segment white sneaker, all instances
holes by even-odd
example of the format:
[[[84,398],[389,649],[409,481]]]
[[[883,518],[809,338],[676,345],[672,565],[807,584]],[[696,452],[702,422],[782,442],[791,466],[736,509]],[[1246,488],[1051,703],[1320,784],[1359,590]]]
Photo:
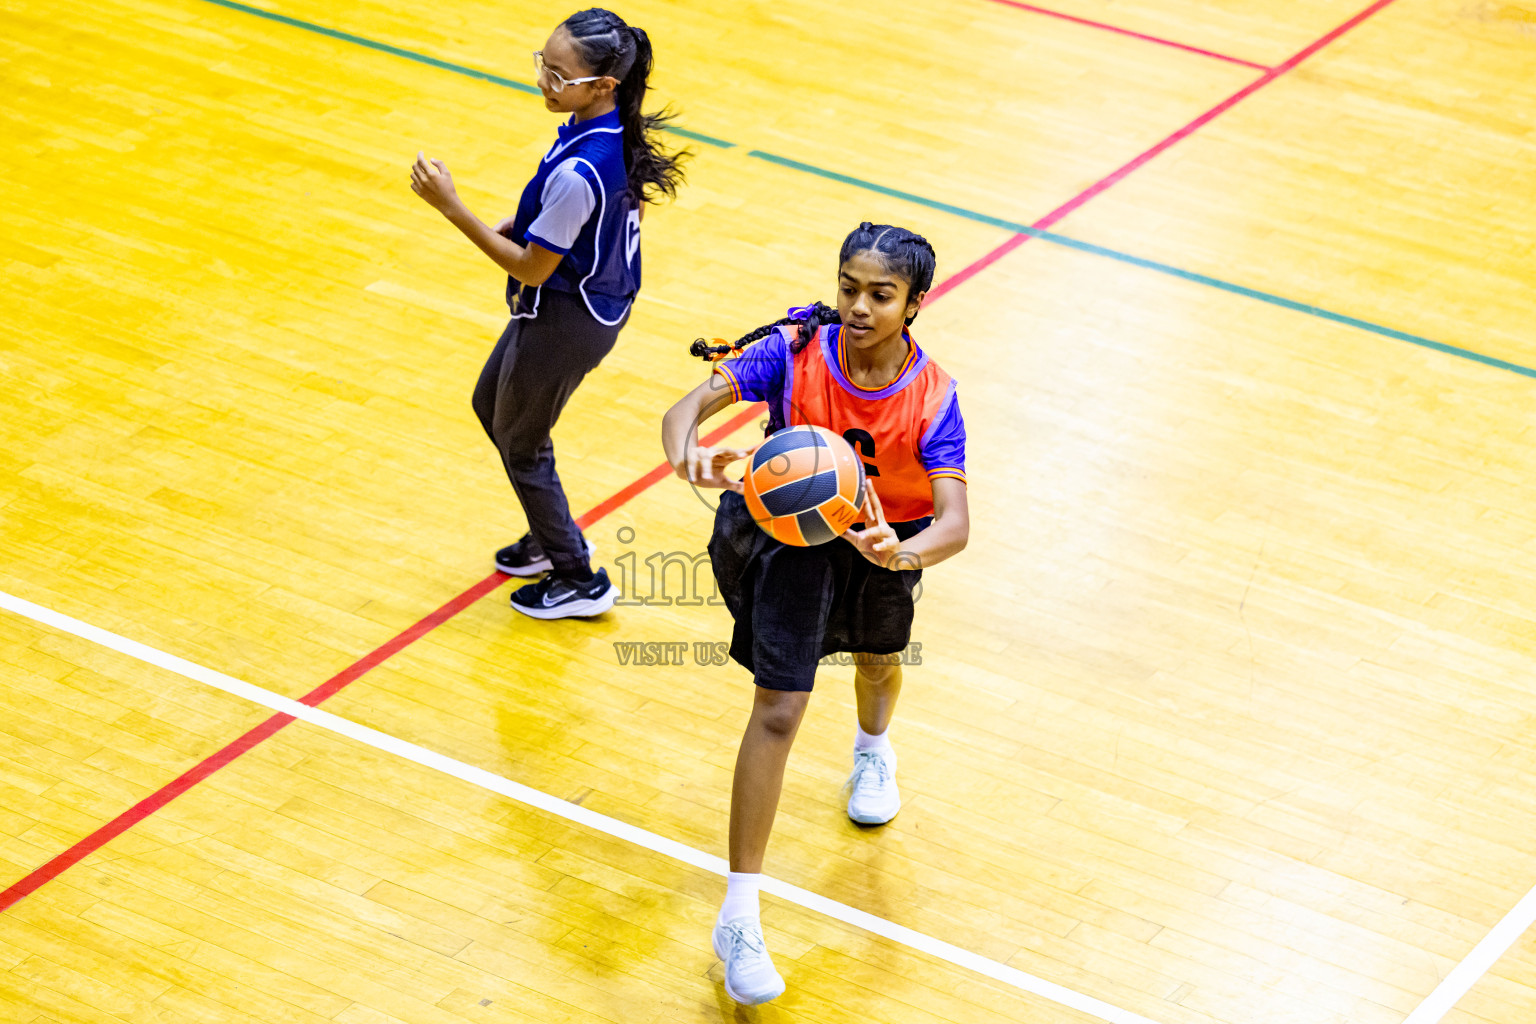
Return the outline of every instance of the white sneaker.
[[[894,779],[897,757],[888,749],[855,750],[853,771],[848,781],[852,788],[847,808],[848,816],[856,823],[874,825],[888,823],[902,807],[899,792]]]
[[[729,997],[739,1004],[754,1005],[770,1001],[784,993],[785,983],[774,967],[767,951],[759,919],[752,917],[743,917],[723,924],[717,923],[713,931],[712,946],[725,965],[725,988]]]

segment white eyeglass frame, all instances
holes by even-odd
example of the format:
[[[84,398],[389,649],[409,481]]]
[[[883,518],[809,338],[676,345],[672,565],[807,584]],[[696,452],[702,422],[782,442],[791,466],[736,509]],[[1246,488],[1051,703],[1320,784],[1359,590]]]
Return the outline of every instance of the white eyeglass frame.
[[[542,50],[536,50],[532,53],[537,75],[548,75],[551,80],[551,89],[558,94],[563,92],[565,87],[598,81],[611,76],[598,75],[582,77],[573,79],[567,79],[558,72],[552,69],[544,62]]]

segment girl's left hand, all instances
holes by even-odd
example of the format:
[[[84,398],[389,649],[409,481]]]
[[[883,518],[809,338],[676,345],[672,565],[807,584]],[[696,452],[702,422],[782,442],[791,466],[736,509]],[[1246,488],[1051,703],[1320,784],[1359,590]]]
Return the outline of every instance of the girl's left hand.
[[[459,202],[451,176],[444,164],[436,159],[429,160],[419,151],[411,170],[411,189],[438,212],[444,212]]]
[[[866,559],[883,568],[889,567],[893,558],[899,557],[900,541],[892,527],[886,522],[881,505],[872,483],[866,479],[864,501],[862,509],[865,525],[864,531],[847,530],[842,536],[857,548]],[[894,568],[914,568],[917,566],[894,566]]]

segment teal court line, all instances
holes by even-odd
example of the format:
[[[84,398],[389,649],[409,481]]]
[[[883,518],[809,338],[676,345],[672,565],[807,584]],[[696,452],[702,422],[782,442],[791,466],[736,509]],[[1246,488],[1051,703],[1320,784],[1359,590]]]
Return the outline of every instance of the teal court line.
[[[894,197],[916,204],[1008,230],[1067,248],[1104,257],[1284,308],[1530,377],[1536,378],[1535,369],[1283,297],[1166,264],[1003,219],[983,214],[760,151],[753,151],[748,154],[792,169]]]
[[[440,59],[353,34],[230,0],[204,0],[209,3],[363,47],[529,94],[542,95],[541,90],[534,85]],[[735,148],[736,144],[670,125],[668,131],[679,136],[720,148]]]
[[[812,175],[1044,241],[1056,245],[1124,263],[1375,334],[1536,379],[1536,369],[1511,362],[1220,279],[971,210],[755,149],[745,155],[791,170]],[[518,91],[541,96],[536,86],[352,34],[231,0],[203,0],[205,2]],[[721,149],[739,149],[738,144],[675,126],[667,126],[668,133]]]

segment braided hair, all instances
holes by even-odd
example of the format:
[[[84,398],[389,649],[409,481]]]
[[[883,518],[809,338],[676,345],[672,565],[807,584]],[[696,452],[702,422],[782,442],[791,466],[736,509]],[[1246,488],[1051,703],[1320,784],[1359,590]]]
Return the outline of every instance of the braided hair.
[[[906,229],[889,225],[879,225],[865,221],[845,238],[840,251],[839,267],[857,253],[871,253],[886,269],[907,281],[909,297],[930,290],[936,269],[936,254],[932,246],[924,237]],[[797,323],[800,327],[790,342],[790,351],[799,353],[823,326],[842,323],[838,311],[818,301],[810,305],[789,309],[786,317],[755,329],[731,344],[715,338],[717,345],[710,345],[702,338],[694,340],[690,348],[690,354],[713,361],[721,359],[770,334],[779,327]],[[909,326],[915,319],[915,314],[904,321]]]
[[[713,340],[718,343],[710,346],[703,337],[695,339],[690,346],[690,354],[711,361],[718,361],[740,351],[752,343],[769,335],[780,327],[796,324],[799,329],[790,341],[790,350],[799,353],[822,326],[842,323],[838,311],[818,301],[810,305],[789,309],[785,317],[754,329],[735,341],[728,343],[719,338]]]
[[[889,271],[906,280],[909,288],[909,297],[927,292],[932,284],[936,268],[936,254],[932,246],[924,237],[906,229],[890,225],[876,224],[867,221],[862,223],[845,238],[839,254],[839,267],[857,253],[870,253]],[[915,320],[915,314],[904,321],[909,325]]]
[[[582,60],[595,74],[617,79],[616,104],[623,131],[624,158],[630,194],[637,203],[675,197],[684,177],[681,167],[683,159],[691,155],[686,149],[672,154],[663,149],[655,137],[676,115],[670,109],[647,115],[641,111],[653,62],[652,47],[645,31],[627,24],[617,15],[603,8],[591,8],[574,13],[562,23]]]

